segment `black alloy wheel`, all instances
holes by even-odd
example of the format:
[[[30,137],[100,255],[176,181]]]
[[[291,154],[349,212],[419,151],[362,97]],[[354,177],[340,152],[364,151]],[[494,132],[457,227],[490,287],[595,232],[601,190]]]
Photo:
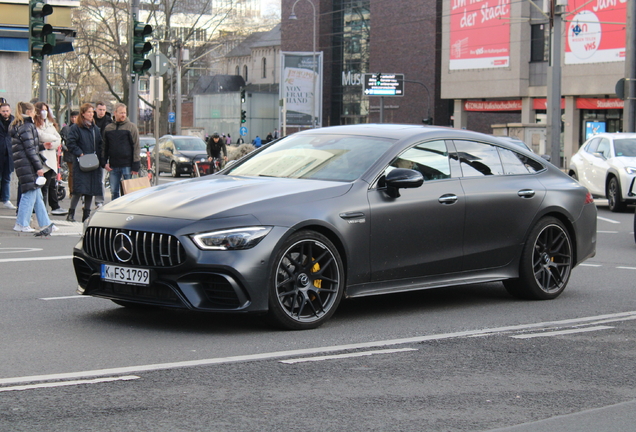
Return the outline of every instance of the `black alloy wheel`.
[[[607,195],[609,208],[610,212],[621,212],[625,211],[627,206],[625,202],[621,201],[621,192],[620,185],[616,177],[611,177],[609,182]]]
[[[299,330],[315,328],[321,325],[333,315],[342,297],[344,289],[344,272],[341,259],[335,246],[324,236],[318,233],[309,231],[302,231],[290,237],[277,253],[270,282],[268,320],[277,326],[292,330]]]
[[[555,217],[546,217],[538,222],[530,233],[521,255],[519,278],[504,281],[504,285],[510,294],[519,298],[540,300],[553,299],[559,296],[567,285],[573,266],[572,242],[566,227]]]
[[[181,176],[180,175],[177,170],[177,166],[176,163],[173,162],[171,165],[171,174],[173,178],[177,178]]]

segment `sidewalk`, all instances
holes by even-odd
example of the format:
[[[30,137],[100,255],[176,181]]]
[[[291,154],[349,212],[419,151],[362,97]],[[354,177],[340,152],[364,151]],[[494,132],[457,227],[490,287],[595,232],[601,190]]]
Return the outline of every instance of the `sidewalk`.
[[[79,210],[79,218],[77,210],[75,218],[77,222],[66,222],[66,215],[61,216],[51,215],[49,206],[47,205],[50,220],[60,229],[51,235],[54,236],[80,236],[82,233],[83,225],[81,221],[82,214],[81,201],[78,206]],[[13,230],[16,220],[16,210],[6,209],[0,203],[0,237],[13,237],[26,236],[33,237],[33,233],[25,233],[17,232]],[[70,199],[68,196],[59,203],[61,207],[68,209],[70,205]],[[35,229],[38,230],[37,220],[33,214],[31,226]],[[109,196],[106,199],[107,203],[110,199],[110,192],[108,189],[105,194]],[[15,199],[11,201],[16,206]],[[94,210],[94,201],[93,208]]]

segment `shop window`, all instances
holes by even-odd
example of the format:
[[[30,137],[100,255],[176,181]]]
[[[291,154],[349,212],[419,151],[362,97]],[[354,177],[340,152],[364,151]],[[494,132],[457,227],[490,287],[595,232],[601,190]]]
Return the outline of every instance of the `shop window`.
[[[262,78],[267,78],[266,67],[267,69],[267,61],[265,57],[263,57],[262,60]]]

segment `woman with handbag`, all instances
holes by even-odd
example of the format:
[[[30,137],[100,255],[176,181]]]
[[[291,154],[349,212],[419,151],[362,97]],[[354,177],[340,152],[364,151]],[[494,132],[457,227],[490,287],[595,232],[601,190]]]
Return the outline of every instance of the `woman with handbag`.
[[[45,159],[43,169],[47,183],[42,189],[43,198],[45,205],[48,203],[51,207],[51,215],[63,215],[67,214],[67,210],[61,207],[58,201],[57,192],[57,177],[58,169],[57,152],[61,145],[61,137],[58,131],[58,126],[53,117],[47,104],[43,102],[36,102],[35,107],[36,113],[33,119],[39,136],[40,146],[45,148],[40,153]]]
[[[84,204],[82,221],[86,220],[90,215],[92,201],[93,197],[101,195],[102,191],[102,169],[103,165],[99,159],[102,149],[102,137],[99,129],[94,121],[94,107],[89,103],[85,103],[80,107],[80,111],[75,123],[69,129],[67,140],[67,147],[70,153],[74,155],[73,165],[72,163],[73,181],[72,196],[67,221],[75,221],[74,216],[80,197],[84,196]]]
[[[47,182],[44,177],[43,164],[39,151],[39,140],[37,131],[32,118],[35,114],[35,108],[31,103],[18,102],[15,119],[10,126],[10,134],[12,138],[12,155],[21,193],[16,222],[14,230],[20,232],[36,232],[30,225],[31,214],[35,210],[37,220],[42,233],[50,234],[58,229],[51,222],[48,216],[40,188]]]

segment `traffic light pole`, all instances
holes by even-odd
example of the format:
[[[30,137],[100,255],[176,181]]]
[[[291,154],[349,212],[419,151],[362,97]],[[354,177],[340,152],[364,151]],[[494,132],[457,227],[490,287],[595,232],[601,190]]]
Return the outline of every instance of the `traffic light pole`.
[[[40,66],[39,88],[39,92],[38,101],[48,104],[47,97],[47,87],[48,65],[48,61],[47,56],[43,56]]]
[[[130,22],[128,30],[129,50],[129,72],[130,74],[129,89],[128,116],[130,121],[134,124],[138,124],[138,78],[133,70],[134,42],[134,26],[136,22],[139,11],[140,0],[132,0],[131,5],[131,13]]]

